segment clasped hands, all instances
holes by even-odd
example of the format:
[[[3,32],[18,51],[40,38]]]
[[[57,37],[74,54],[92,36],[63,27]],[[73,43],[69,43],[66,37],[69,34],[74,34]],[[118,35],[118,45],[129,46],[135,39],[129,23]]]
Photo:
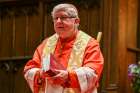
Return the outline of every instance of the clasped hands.
[[[44,83],[44,79],[43,81],[42,78],[47,78],[48,82],[51,84],[60,85],[64,85],[65,81],[66,83],[68,79],[68,71],[64,70],[59,70],[53,69],[53,72],[56,74],[54,76],[50,76],[50,73],[48,72],[43,72],[41,71],[37,74],[39,74],[38,77],[39,75],[38,82],[38,83],[42,83],[42,80]]]

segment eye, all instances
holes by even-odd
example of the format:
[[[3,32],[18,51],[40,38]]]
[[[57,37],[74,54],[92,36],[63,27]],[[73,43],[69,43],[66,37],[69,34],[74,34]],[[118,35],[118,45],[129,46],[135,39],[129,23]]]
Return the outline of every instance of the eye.
[[[58,20],[59,17],[54,17],[53,20]]]
[[[62,16],[60,17],[54,17],[53,20],[54,21],[56,22],[59,18],[61,21],[65,21],[72,18],[76,18],[74,17]]]
[[[65,20],[69,18],[70,17],[60,17],[61,20]]]

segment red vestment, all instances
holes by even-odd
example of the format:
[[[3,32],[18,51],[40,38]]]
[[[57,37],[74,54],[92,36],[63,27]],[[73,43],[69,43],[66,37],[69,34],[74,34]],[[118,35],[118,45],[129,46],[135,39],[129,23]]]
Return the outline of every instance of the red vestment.
[[[88,42],[88,43],[84,52],[83,61],[81,68],[82,67],[88,67],[94,70],[98,77],[98,80],[100,76],[103,68],[103,62],[104,62],[102,54],[100,48],[99,43],[93,38],[91,38]],[[66,69],[68,65],[68,61],[70,56],[71,50],[72,52],[73,45],[75,41],[77,34],[74,35],[74,36],[70,38],[65,40],[58,38],[58,39],[55,50],[54,49],[54,54],[53,54],[56,58],[58,61],[59,62],[60,62]],[[45,39],[37,48],[35,51],[33,58],[26,64],[24,71],[25,74],[26,72],[27,71],[32,68],[40,68],[41,66],[43,50],[47,41],[47,39]],[[66,84],[66,87],[75,88],[80,88],[78,79],[75,71],[69,71],[69,80],[70,84],[67,86]]]

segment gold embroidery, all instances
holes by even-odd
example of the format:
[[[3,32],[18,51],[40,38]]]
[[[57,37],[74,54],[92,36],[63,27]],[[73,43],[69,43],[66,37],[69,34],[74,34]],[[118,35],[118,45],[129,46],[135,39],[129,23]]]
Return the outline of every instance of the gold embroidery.
[[[51,53],[53,53],[56,46],[57,40],[58,38],[56,34],[55,34],[49,38],[48,39],[43,52],[43,57],[46,56],[47,56]]]
[[[72,70],[80,67],[82,64],[84,52],[88,42],[91,37],[83,32],[81,30],[80,33],[78,35],[78,37],[77,37],[72,50],[69,61],[68,66],[68,70]]]

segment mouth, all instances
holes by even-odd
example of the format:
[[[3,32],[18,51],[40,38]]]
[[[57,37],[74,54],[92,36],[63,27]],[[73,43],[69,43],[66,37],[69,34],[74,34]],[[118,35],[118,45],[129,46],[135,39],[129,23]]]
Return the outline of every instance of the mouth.
[[[65,27],[56,27],[59,29],[63,29]]]

